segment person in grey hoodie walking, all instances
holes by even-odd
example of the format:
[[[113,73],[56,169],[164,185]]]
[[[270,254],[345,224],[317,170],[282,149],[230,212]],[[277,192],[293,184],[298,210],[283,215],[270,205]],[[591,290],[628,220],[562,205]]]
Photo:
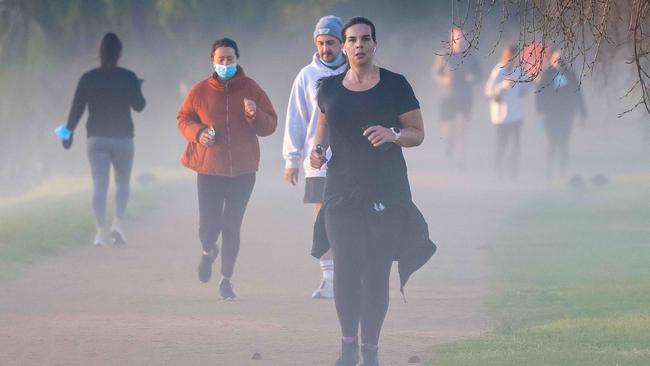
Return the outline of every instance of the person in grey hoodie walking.
[[[302,68],[296,77],[293,84],[287,110],[283,147],[283,155],[286,162],[285,167],[285,179],[291,186],[296,186],[298,181],[300,164],[304,167],[305,177],[305,188],[304,203],[313,204],[315,217],[320,210],[322,204],[326,177],[326,166],[319,170],[311,167],[309,159],[309,155],[314,146],[314,138],[319,113],[317,106],[317,87],[319,80],[325,77],[341,74],[347,69],[347,60],[342,51],[343,46],[341,33],[342,19],[331,14],[320,19],[316,25],[314,32],[314,39],[316,51],[310,64]],[[319,299],[333,299],[333,276],[334,264],[330,250],[319,259],[323,277],[319,287],[312,293],[312,298]]]

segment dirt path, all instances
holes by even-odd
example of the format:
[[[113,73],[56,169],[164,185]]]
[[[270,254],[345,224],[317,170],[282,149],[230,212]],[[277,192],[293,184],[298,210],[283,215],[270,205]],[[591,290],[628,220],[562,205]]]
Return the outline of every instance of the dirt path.
[[[130,245],[123,247],[95,248],[88,246],[37,264],[11,283],[0,284],[0,365],[333,365],[339,348],[338,327],[333,302],[312,300],[308,297],[320,278],[317,261],[308,256],[311,214],[309,207],[300,204],[300,191],[291,191],[281,184],[256,188],[245,222],[235,281],[240,300],[231,304],[217,300],[217,279],[206,285],[197,282],[195,268],[199,258],[194,183],[189,180],[170,190],[165,202],[149,217],[131,225]],[[481,298],[485,295],[489,269],[485,262],[487,241],[501,220],[527,192],[482,187],[471,180],[416,173],[412,175],[415,199],[429,221],[432,237],[439,245],[440,251],[425,268],[417,272],[407,287],[407,305],[399,296],[396,270],[391,279],[391,307],[384,328],[380,353],[381,365],[405,365],[411,355],[425,357],[428,346],[476,335],[487,327],[487,320],[480,307]],[[251,362],[253,352],[260,352],[264,360]]]

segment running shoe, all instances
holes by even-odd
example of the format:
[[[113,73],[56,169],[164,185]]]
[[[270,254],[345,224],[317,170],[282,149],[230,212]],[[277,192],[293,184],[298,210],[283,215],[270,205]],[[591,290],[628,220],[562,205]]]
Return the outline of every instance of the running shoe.
[[[96,232],[96,235],[94,241],[94,246],[99,247],[100,247],[112,244],[112,238],[106,230],[102,228],[98,228]]]
[[[359,361],[359,350],[358,343],[356,342],[349,344],[342,342],[341,355],[337,360],[335,366],[357,366]]]
[[[323,279],[320,284],[319,288],[312,293],[312,298],[315,299],[333,299],[334,297],[333,287],[333,283],[331,280]]]
[[[230,280],[225,278],[223,278],[219,286],[219,292],[224,301],[232,301],[236,299],[237,297],[233,290],[233,286]]]
[[[123,245],[127,242],[125,233],[119,221],[115,220],[112,225],[111,228],[111,236],[113,237],[115,246],[116,245]]]
[[[365,345],[361,345],[361,356],[362,360],[361,361],[360,366],[378,366],[378,352],[377,347],[369,347]]]
[[[212,265],[218,255],[218,251],[216,247],[208,252],[204,251],[203,252],[198,268],[198,276],[199,280],[203,283],[207,283],[210,279],[212,274]]]

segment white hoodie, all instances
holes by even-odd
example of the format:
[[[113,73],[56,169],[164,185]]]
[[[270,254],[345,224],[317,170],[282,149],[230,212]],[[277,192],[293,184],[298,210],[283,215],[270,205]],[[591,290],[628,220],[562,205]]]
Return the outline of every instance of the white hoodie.
[[[319,170],[311,167],[309,157],[313,147],[318,118],[320,112],[317,103],[317,83],[321,78],[340,74],[346,70],[347,62],[334,70],[330,69],[321,63],[316,52],[311,63],[303,68],[296,77],[293,84],[287,110],[283,147],[283,155],[286,162],[284,168],[299,168],[300,162],[302,162],[306,177],[326,177],[326,165]]]
[[[484,89],[485,95],[489,98],[489,102],[491,122],[496,125],[498,124],[518,122],[523,120],[523,98],[529,89],[529,83],[517,82],[522,77],[519,68],[509,71],[505,69],[503,64],[498,63],[492,70]],[[514,85],[508,85],[510,80],[514,81]]]

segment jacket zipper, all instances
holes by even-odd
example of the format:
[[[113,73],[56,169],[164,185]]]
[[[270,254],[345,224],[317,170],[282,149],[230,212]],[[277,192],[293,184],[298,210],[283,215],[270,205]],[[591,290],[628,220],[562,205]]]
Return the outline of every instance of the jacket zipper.
[[[233,161],[232,157],[231,134],[229,116],[229,81],[225,83],[226,99],[226,116],[227,138],[228,151],[229,161],[229,166],[230,176],[233,176]]]

